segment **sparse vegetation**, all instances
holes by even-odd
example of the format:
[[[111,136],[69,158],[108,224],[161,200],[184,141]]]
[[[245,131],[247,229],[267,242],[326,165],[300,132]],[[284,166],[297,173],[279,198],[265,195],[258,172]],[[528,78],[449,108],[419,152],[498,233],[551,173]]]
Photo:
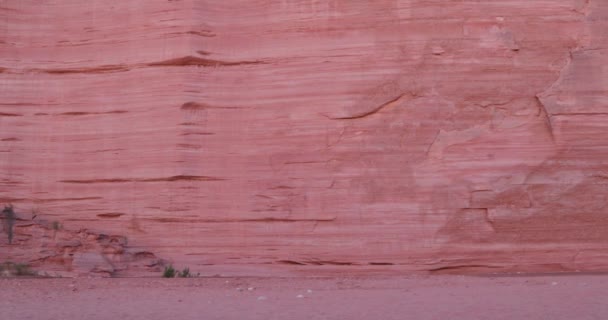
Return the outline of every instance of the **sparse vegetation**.
[[[25,264],[20,264],[20,263],[14,265],[15,271],[17,276],[28,276],[35,275],[35,271],[34,273],[30,268],[29,265]]]
[[[188,267],[185,268],[179,273],[178,274],[179,277],[183,278],[187,278],[191,277],[190,271]]]
[[[196,277],[190,271],[189,267],[185,267],[181,272],[177,270],[171,265],[170,265],[166,267],[165,268],[162,276],[165,278],[173,278],[177,277],[182,278],[187,278]]]
[[[37,276],[36,272],[32,270],[28,264],[20,263],[15,263],[8,261],[0,264],[0,276],[8,277],[15,276]]]
[[[176,275],[176,270],[172,267],[174,266],[170,265],[166,267],[165,268],[163,273],[163,277],[166,278],[174,278]]]

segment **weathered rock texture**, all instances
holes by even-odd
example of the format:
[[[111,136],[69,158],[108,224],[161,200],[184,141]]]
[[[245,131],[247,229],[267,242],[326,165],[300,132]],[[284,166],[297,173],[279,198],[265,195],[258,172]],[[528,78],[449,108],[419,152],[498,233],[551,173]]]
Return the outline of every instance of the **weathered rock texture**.
[[[101,234],[86,230],[68,231],[62,229],[60,224],[44,222],[38,223],[28,221],[16,224],[17,233],[21,235],[17,240],[7,258],[19,261],[25,261],[29,267],[34,268],[39,276],[60,276],[97,275],[101,276],[128,275],[158,275],[168,263],[158,258],[151,252],[129,249],[127,237]]]
[[[0,203],[12,203],[20,216],[33,212],[49,221],[58,221],[76,238],[81,228],[128,237],[130,250],[154,252],[158,257],[204,272],[266,273],[299,270],[408,271],[421,270],[448,271],[488,270],[509,271],[608,270],[608,131],[608,2],[600,0],[520,0],[476,1],[385,0],[377,1],[325,0],[230,0],[148,0],[64,1],[4,0],[0,2]],[[39,256],[38,231],[30,231],[30,238],[8,245],[6,237],[0,238],[0,256],[35,260]]]

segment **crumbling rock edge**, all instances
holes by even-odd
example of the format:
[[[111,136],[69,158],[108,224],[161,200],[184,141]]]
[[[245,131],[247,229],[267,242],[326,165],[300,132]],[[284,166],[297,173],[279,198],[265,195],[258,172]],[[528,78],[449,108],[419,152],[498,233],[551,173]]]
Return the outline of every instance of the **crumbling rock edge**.
[[[87,229],[71,230],[64,229],[58,222],[45,221],[34,215],[30,218],[17,217],[13,227],[14,238],[11,244],[8,243],[5,229],[0,234],[0,256],[3,260],[26,264],[40,276],[61,277],[93,276],[102,277],[110,277],[153,274],[158,275],[168,263],[150,251],[129,246],[127,237],[120,235],[112,235]]]

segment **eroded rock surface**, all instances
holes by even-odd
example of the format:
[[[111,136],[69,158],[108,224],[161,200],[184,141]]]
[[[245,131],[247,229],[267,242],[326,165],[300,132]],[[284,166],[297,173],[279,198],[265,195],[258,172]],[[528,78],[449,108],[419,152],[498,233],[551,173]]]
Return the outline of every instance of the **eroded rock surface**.
[[[130,244],[196,270],[215,272],[270,273],[279,270],[317,270],[414,271],[544,271],[605,270],[607,266],[608,215],[606,211],[608,180],[608,98],[607,54],[608,2],[596,0],[496,1],[439,1],[417,0],[371,1],[204,1],[40,1],[4,0],[0,8],[0,201],[62,223],[67,231],[83,228],[127,237]],[[14,257],[20,245],[1,243],[0,254]],[[91,269],[92,253],[80,253],[72,259]],[[26,250],[19,254],[31,261],[37,252]],[[89,237],[75,233],[66,243]]]
[[[156,257],[153,253],[129,246],[127,238],[123,236],[102,234],[90,230],[82,229],[75,231],[65,230],[58,221],[49,221],[41,220],[36,214],[28,215],[18,214],[12,226],[13,237],[11,242],[7,244],[7,239],[0,239],[2,247],[2,259],[9,261],[17,261],[24,264],[40,276],[110,276],[159,275],[167,262]],[[6,225],[6,219],[2,219],[4,224]]]

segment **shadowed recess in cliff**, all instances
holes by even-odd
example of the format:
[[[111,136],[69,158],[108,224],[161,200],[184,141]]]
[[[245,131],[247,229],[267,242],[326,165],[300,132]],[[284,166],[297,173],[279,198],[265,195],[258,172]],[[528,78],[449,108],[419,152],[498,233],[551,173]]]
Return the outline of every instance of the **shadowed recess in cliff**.
[[[56,114],[54,115],[61,116],[79,116],[98,115],[119,114],[124,114],[129,112],[125,110],[112,110],[114,111],[100,112],[83,112],[79,111],[65,112]]]
[[[254,65],[267,64],[267,62],[261,60],[243,61],[229,61],[209,59],[192,56],[185,56],[161,61],[144,63],[110,65],[106,65],[90,67],[62,68],[52,68],[10,69],[6,68],[4,72],[9,71],[17,73],[43,73],[55,75],[78,74],[97,74],[123,72],[149,67],[165,67],[188,66],[210,67],[233,66]]]
[[[203,37],[216,37],[217,35],[210,30],[200,30],[196,31],[189,31],[183,32],[167,33],[170,35],[183,35],[181,34],[193,35]]]
[[[497,266],[478,264],[473,264],[469,265],[451,265],[433,268],[427,270],[432,273],[443,274],[447,274],[454,273],[458,274],[463,273],[478,273],[486,271],[494,270],[495,273],[499,269],[505,268],[502,266]]]
[[[321,222],[331,222],[336,220],[336,217],[326,218],[310,218],[308,219],[304,218],[300,219],[294,218],[293,219],[287,218],[275,218],[271,217],[265,218],[254,218],[232,219],[203,219],[181,218],[174,218],[159,217],[155,218],[145,218],[141,220],[146,220],[165,223],[182,223],[186,222],[191,223],[240,223],[244,222],[259,223],[289,223],[312,222],[316,223]]]
[[[182,104],[180,108],[181,110],[188,111],[197,111],[211,108],[212,107],[206,104],[195,102],[187,102],[183,104]]]
[[[40,69],[33,69],[27,70],[33,72],[40,72],[50,74],[55,74],[59,75],[64,74],[96,74],[103,73],[120,72],[124,72],[129,71],[132,67],[125,65],[105,65],[101,66],[93,67],[69,68],[62,68]]]
[[[307,266],[305,265],[320,266],[328,265],[339,266],[353,266],[362,265],[359,263],[343,261],[322,260],[310,259],[308,260],[279,260],[275,262],[279,264],[294,265]]]
[[[156,62],[148,63],[147,66],[161,67],[180,66],[198,66],[207,67],[230,66],[255,65],[266,64],[266,62],[260,60],[250,61],[226,61],[209,59],[192,56],[187,56]]]
[[[189,181],[222,181],[227,180],[222,178],[206,176],[186,175],[178,175],[174,176],[159,178],[137,178],[127,179],[123,178],[105,179],[93,179],[71,180],[64,180],[58,181],[64,183],[82,184],[99,183],[117,183],[140,182],[166,182]]]
[[[183,103],[180,107],[181,110],[186,111],[200,111],[208,109],[243,109],[245,108],[234,106],[214,106],[203,103],[190,101],[190,102]]]
[[[124,215],[125,215],[125,213],[115,212],[110,212],[106,213],[101,213],[96,215],[97,217],[104,218],[118,218]]]

